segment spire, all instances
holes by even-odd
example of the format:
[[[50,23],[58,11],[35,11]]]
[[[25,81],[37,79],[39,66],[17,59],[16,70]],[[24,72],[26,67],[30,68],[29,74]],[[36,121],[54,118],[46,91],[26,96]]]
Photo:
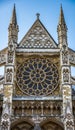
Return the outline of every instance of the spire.
[[[14,3],[13,13],[12,11],[12,16],[8,29],[8,38],[10,42],[11,40],[15,42],[16,44],[18,39],[19,25],[18,27],[17,23],[16,10],[15,5]]]
[[[16,12],[16,8],[14,3],[14,6],[12,14],[11,22],[10,23],[16,26],[17,25],[17,21]]]
[[[62,42],[64,38],[65,40],[66,45],[67,43],[67,27],[64,16],[62,5],[61,6],[60,11],[60,15],[58,24],[57,28],[58,36],[58,41],[61,46],[62,43],[60,42]]]
[[[62,25],[66,25],[64,15],[62,6],[61,4],[60,11],[59,23],[57,24],[61,25],[64,24]]]

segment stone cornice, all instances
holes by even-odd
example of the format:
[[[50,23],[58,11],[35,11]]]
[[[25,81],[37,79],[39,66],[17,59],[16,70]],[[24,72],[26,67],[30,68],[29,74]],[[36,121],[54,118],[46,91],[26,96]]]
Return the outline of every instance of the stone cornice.
[[[31,52],[34,53],[39,52],[41,52],[46,53],[44,52],[51,53],[56,53],[60,52],[60,49],[27,49],[23,48],[25,49],[20,48],[19,50],[17,47],[16,52],[20,53],[24,53],[29,52],[27,53]]]
[[[30,96],[26,96],[24,97],[13,97],[13,100],[19,100],[17,101],[26,100],[31,100],[29,101],[33,100],[31,101],[36,100],[40,100],[38,101],[42,100],[40,101],[47,100],[53,100],[51,101],[56,100],[58,101],[63,99],[62,98],[61,96],[56,96],[44,97],[36,96],[32,96],[28,97]]]

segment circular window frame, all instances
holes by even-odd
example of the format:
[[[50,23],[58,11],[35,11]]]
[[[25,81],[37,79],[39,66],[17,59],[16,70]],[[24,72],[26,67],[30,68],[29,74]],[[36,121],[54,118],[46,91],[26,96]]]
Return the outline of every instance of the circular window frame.
[[[59,72],[57,66],[55,63],[52,63],[49,58],[40,58],[40,57],[34,58],[34,57],[26,59],[24,62],[21,63],[18,67],[16,72],[16,82],[18,87],[19,87],[20,91],[22,91],[25,94],[29,96],[46,96],[52,93],[53,92],[55,91],[59,84]],[[37,89],[35,88],[35,91],[34,92],[32,92],[32,94],[30,94],[30,92],[28,93],[28,90],[29,88],[27,87],[26,90],[23,90],[23,87],[21,88],[20,84],[18,83],[18,80],[17,80],[17,74],[19,69],[20,70],[21,67],[23,67],[24,64],[26,64],[27,65],[30,62],[31,63],[30,61],[35,62],[35,60],[37,60],[38,59],[39,61],[41,61],[42,64],[42,61],[43,61],[43,64],[45,64],[46,63],[46,66],[49,67],[49,65],[54,66],[55,69],[56,69],[57,72],[56,74],[58,76],[58,78],[57,78],[58,80],[56,82],[54,86],[56,87],[52,88],[53,85],[51,84],[49,86],[47,86],[47,90],[46,90],[46,88],[43,88],[42,91],[40,94],[39,91],[38,91],[39,89]],[[52,72],[55,72],[52,70]],[[45,92],[45,90],[47,91]],[[46,62],[44,63],[44,62]],[[47,77],[45,76],[45,77]],[[43,84],[43,85],[45,85]],[[30,90],[32,90],[30,89]],[[36,92],[37,91],[37,93]],[[28,66],[27,66],[28,67]],[[22,68],[23,69],[23,68]],[[53,69],[53,68],[52,68]],[[20,72],[21,72],[21,71]],[[54,74],[55,74],[55,73]],[[54,79],[55,80],[55,79]],[[33,86],[32,86],[33,87]],[[34,89],[33,89],[34,90]]]

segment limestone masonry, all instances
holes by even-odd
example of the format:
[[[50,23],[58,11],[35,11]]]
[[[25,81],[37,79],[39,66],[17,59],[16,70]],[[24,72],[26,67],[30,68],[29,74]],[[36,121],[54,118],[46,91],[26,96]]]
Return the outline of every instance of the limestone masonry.
[[[39,18],[39,14],[37,14],[37,18],[36,20],[28,32],[18,44],[18,37],[19,27],[17,23],[16,10],[14,5],[11,21],[8,28],[8,47],[4,48],[0,53],[0,67],[4,65],[4,76],[0,75],[0,130],[74,130],[75,128],[74,122],[75,118],[75,92],[73,87],[75,84],[75,77],[72,76],[71,71],[71,66],[75,66],[75,51],[71,49],[68,47],[67,34],[67,26],[65,20],[63,10],[61,5],[60,11],[60,15],[58,24],[57,28],[58,40],[58,45],[52,37],[48,32],[42,23]]]

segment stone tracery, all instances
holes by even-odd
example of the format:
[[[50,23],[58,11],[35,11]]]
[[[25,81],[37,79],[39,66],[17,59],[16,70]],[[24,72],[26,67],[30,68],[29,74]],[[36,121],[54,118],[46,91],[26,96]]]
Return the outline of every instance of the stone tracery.
[[[28,33],[28,34],[27,38],[23,40],[23,41],[19,46],[19,47],[26,48],[56,48],[56,45],[54,45],[52,39],[51,41],[49,34],[48,36],[47,32],[45,32],[43,28],[42,29],[41,24],[37,23],[37,26],[34,26],[32,30],[31,28],[31,33]]]
[[[61,7],[61,14],[58,27],[58,35],[59,45],[55,44],[55,42],[51,36],[48,33],[44,27],[41,23],[40,20],[37,20],[30,30],[22,40],[19,45],[18,43],[17,45],[18,33],[18,26],[16,20],[15,9],[15,5],[14,7],[14,13],[13,11],[14,16],[12,18],[12,22],[9,27],[9,34],[7,55],[2,51],[0,55],[0,65],[2,65],[6,63],[5,69],[4,86],[4,91],[3,108],[2,119],[1,118],[2,124],[2,130],[8,130],[12,120],[20,119],[20,117],[29,118],[29,120],[31,117],[34,122],[38,120],[40,121],[45,118],[49,119],[55,117],[53,118],[58,118],[62,121],[64,119],[63,117],[66,106],[66,101],[68,98],[70,102],[72,102],[71,93],[71,86],[70,77],[71,79],[70,72],[70,63],[75,65],[75,57],[74,59],[75,52],[74,52],[68,48],[67,37],[67,27],[64,20],[63,11]],[[74,126],[72,112],[71,112],[64,116],[66,120],[62,122],[64,123],[65,130],[74,130]],[[46,125],[42,126],[43,130],[54,130],[59,129],[57,130],[62,130],[63,128],[54,123],[50,124],[49,122],[45,128]],[[24,122],[24,123],[21,128],[17,126],[11,128],[11,129],[18,130],[29,130],[34,129],[31,126]],[[60,56],[60,60],[56,60],[59,62],[57,65],[61,67],[59,69],[59,73],[55,62],[51,62],[49,58],[54,55],[54,57],[56,54],[59,59]],[[26,59],[28,55],[30,55],[32,51],[33,54],[35,58],[35,54],[41,52],[42,58],[38,58]],[[16,61],[19,56],[21,56],[21,62],[20,66],[16,65]],[[15,71],[17,67],[17,87],[14,82],[15,76],[16,78]],[[16,93],[18,91],[17,90],[13,92],[13,97],[12,94],[13,88],[17,88],[21,93],[20,95]],[[15,94],[16,104],[16,106],[13,105],[13,98]],[[42,52],[44,52],[46,56],[47,59],[43,58]],[[24,56],[24,61],[22,55],[26,56],[25,58]],[[55,93],[55,88],[57,92],[57,94],[55,94]],[[58,77],[60,72],[61,77]],[[73,78],[71,82],[74,82]],[[72,104],[70,104],[70,107],[72,107]],[[11,116],[11,114],[13,108],[13,112]],[[27,124],[30,127],[26,127]],[[58,91],[59,87],[61,90]],[[62,90],[62,94],[58,95],[60,94]],[[16,26],[13,24],[16,23]],[[60,86],[59,83],[59,79],[60,81]],[[26,95],[30,95],[31,96],[26,96]],[[52,59],[56,59],[54,58],[52,57]],[[9,123],[8,121],[7,119],[9,119]],[[46,95],[51,94],[48,96]],[[39,97],[42,96],[44,97]],[[8,101],[9,98],[9,103]]]
[[[27,60],[18,67],[17,74],[17,83],[19,87],[23,92],[28,94],[29,95],[47,95],[53,91],[58,87],[59,81],[59,77],[58,70],[55,64],[51,63],[49,59],[41,58],[33,58],[28,60]]]

